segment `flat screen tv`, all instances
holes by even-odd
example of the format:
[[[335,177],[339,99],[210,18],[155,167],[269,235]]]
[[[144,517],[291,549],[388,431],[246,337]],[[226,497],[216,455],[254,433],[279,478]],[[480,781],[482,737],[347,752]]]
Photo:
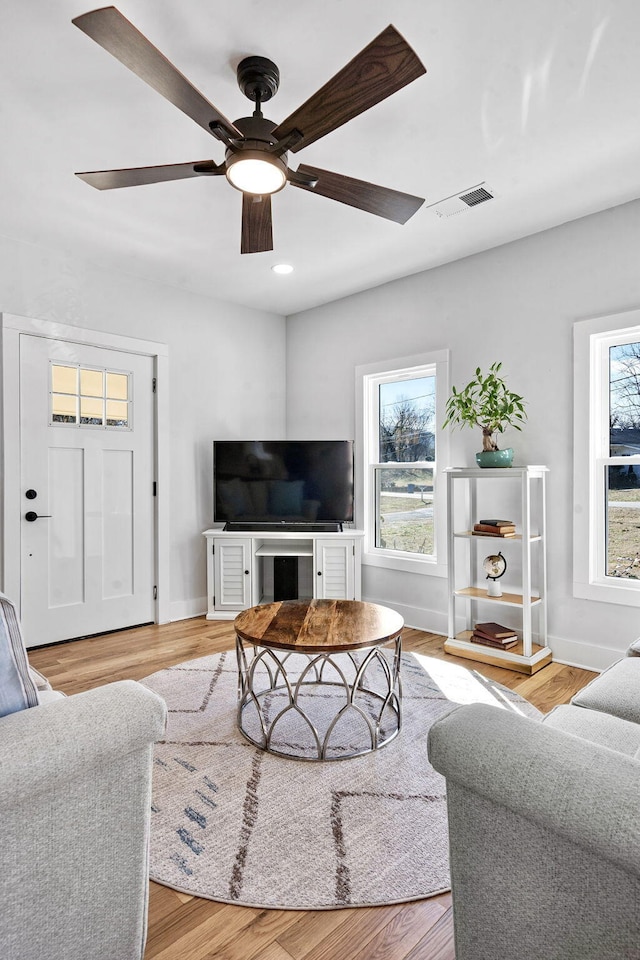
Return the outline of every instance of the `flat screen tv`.
[[[354,520],[354,474],[352,441],[319,441],[213,441],[214,480],[214,522],[225,522],[230,529],[267,527],[288,525],[337,525]]]

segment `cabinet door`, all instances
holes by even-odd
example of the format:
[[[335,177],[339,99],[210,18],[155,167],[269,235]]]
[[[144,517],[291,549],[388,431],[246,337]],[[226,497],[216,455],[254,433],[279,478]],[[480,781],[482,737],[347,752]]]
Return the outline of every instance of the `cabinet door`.
[[[214,539],[214,562],[215,610],[242,610],[251,606],[252,590],[252,562],[251,539]]]
[[[355,563],[354,552],[354,539],[339,540],[317,539],[315,543],[314,558],[314,597],[320,599],[355,599],[354,587],[355,583],[354,568]]]

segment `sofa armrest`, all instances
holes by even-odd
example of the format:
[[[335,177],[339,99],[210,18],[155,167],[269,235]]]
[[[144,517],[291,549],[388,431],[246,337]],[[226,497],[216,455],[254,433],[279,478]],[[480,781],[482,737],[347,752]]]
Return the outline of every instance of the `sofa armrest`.
[[[510,712],[487,705],[475,704],[456,708],[432,725],[428,739],[429,758],[434,768],[451,781],[478,795],[611,862],[636,877],[640,877],[640,821],[638,817],[638,797],[640,793],[640,762],[607,748]]]
[[[0,749],[0,806],[26,800],[35,793],[45,790],[49,791],[73,778],[75,772],[82,770],[84,776],[89,769],[103,768],[109,761],[142,749],[163,736],[166,719],[166,707],[162,699],[137,682],[126,679],[12,714],[1,720]]]
[[[145,946],[148,894],[148,859],[153,743],[164,735],[166,708],[161,698],[134,681],[121,681],[15,713],[0,719],[0,938],[3,960],[57,960],[70,956],[103,960],[141,960]]]

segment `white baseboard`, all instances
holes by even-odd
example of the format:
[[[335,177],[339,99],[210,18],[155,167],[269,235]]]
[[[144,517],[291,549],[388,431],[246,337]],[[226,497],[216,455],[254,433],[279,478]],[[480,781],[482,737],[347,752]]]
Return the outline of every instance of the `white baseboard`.
[[[188,619],[203,615],[207,612],[207,598],[203,597],[190,600],[178,601],[174,601],[170,603],[170,622]]]
[[[392,601],[388,601],[383,599],[363,596],[363,600],[392,608],[403,617],[406,626],[446,636],[448,627],[447,614],[439,611],[402,604]]]
[[[587,670],[601,672],[626,655],[626,649],[616,649],[549,636],[548,644],[552,651],[554,661]]]

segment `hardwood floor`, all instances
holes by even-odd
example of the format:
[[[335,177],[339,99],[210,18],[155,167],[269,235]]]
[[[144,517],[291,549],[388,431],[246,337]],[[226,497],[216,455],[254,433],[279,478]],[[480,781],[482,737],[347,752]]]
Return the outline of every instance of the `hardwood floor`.
[[[447,894],[408,904],[327,911],[278,911],[238,907],[196,898],[151,882],[148,937],[145,960],[359,960],[454,960],[451,897]],[[202,617],[165,625],[143,627],[33,650],[29,654],[30,663],[50,680],[54,687],[70,694],[119,679],[139,679],[173,664],[234,647],[233,623],[207,621]],[[587,671],[554,663],[529,677],[508,670],[452,657],[443,652],[443,637],[407,628],[403,635],[404,649],[462,664],[517,691],[544,712],[567,701],[595,675]]]

